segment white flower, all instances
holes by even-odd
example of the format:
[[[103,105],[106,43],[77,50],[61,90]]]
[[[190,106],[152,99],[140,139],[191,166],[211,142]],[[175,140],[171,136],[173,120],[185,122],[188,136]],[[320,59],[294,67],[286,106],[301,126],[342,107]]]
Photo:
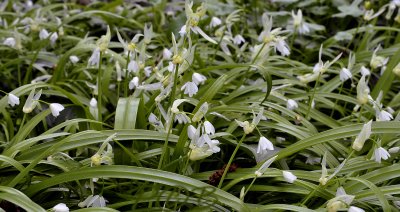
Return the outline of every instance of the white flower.
[[[138,89],[149,91],[160,90],[162,87],[162,83],[160,82],[156,82],[158,83],[144,84],[137,86],[137,90]]]
[[[326,151],[322,159],[321,164],[322,169],[321,172],[321,176],[319,180],[320,184],[322,185],[326,185],[327,182],[339,173],[339,172],[344,166],[347,160],[345,159],[335,170],[332,174],[328,176],[328,171],[326,167],[326,161],[327,153]]]
[[[57,32],[54,32],[50,37],[51,45],[54,45],[57,39],[58,39],[58,35]]]
[[[40,41],[41,40],[43,40],[48,38],[49,36],[49,34],[47,30],[46,29],[42,29],[39,34]]]
[[[140,68],[139,69],[139,65],[135,60],[131,60],[128,65],[127,71],[128,70],[130,72],[136,73],[138,72]]]
[[[256,177],[261,177],[269,166],[273,163],[277,156],[277,155],[264,162],[260,168],[256,171],[255,172]]]
[[[236,45],[241,45],[241,44],[246,42],[242,35],[238,34],[233,38],[233,43]]]
[[[60,112],[64,110],[64,106],[58,103],[53,103],[49,105],[51,112],[54,117],[57,117],[60,113]]]
[[[175,115],[175,121],[178,121],[179,124],[183,124],[190,123],[190,119],[186,114],[182,113],[179,113]]]
[[[365,80],[366,75],[362,75],[357,86],[357,100],[359,104],[366,104],[368,101],[368,97],[370,90],[366,82],[366,78]]]
[[[163,50],[163,58],[164,60],[168,60],[171,59],[172,55],[172,53],[169,49],[165,48]]]
[[[131,90],[139,86],[139,78],[137,77],[133,77],[133,78],[129,83],[129,89]]]
[[[260,137],[257,149],[257,154],[259,154],[267,150],[274,150],[274,148],[272,142],[267,139],[267,138],[263,136],[261,137]]]
[[[91,56],[88,61],[88,65],[91,66],[98,66],[98,65],[100,61],[100,48],[96,47],[98,48],[95,48]]]
[[[167,69],[169,72],[173,72],[175,68],[175,66],[173,62],[171,60],[168,65]]]
[[[8,96],[8,104],[13,107],[16,105],[19,105],[20,103],[19,98],[13,94],[11,93],[9,93]]]
[[[244,129],[245,134],[250,134],[255,128],[261,120],[266,120],[266,117],[262,114],[264,113],[264,109],[262,107],[261,109],[257,115],[256,116],[253,110],[253,119],[251,124],[247,121],[242,122],[237,120],[235,120],[238,125]]]
[[[377,110],[377,121],[389,121],[393,119],[393,116],[388,112],[384,110]]]
[[[286,38],[283,37],[277,37],[276,40],[275,45],[274,43],[275,49],[275,53],[277,49],[278,50],[282,56],[286,56],[290,55],[290,50],[288,45],[284,39]]]
[[[293,26],[298,30],[299,34],[306,34],[310,32],[310,29],[308,25],[303,20],[302,10],[301,12],[300,8],[297,12],[297,14],[296,15],[292,9]]]
[[[164,126],[162,122],[161,122],[152,112],[149,116],[148,120],[149,122],[150,123],[156,128],[159,130],[163,131],[164,130]]]
[[[195,136],[198,135],[197,131],[198,131],[193,125],[189,125],[187,129],[188,137],[192,140],[193,140],[197,137]]]
[[[389,149],[388,148],[388,152],[391,154],[394,154],[399,152],[400,151],[400,147],[393,147]]]
[[[297,178],[297,176],[296,176],[292,173],[288,171],[283,171],[283,176],[286,182],[291,183],[293,183]]]
[[[374,50],[370,63],[370,65],[372,69],[376,69],[376,68],[385,66],[387,63],[389,59],[390,58],[386,58],[381,56],[377,56],[377,52],[380,48],[380,46],[379,46]]]
[[[205,121],[204,124],[204,129],[206,133],[206,134],[213,135],[215,134],[215,129],[213,125],[208,121]]]
[[[186,25],[183,25],[180,30],[179,33],[181,37],[185,36],[186,34]]]
[[[328,212],[335,212],[348,207],[354,199],[356,197],[353,195],[348,195],[343,188],[344,187],[340,187],[337,189],[336,196],[332,199],[330,199],[327,203],[327,208]]]
[[[67,204],[61,203],[60,203],[56,205],[51,209],[55,212],[69,212],[69,208],[65,205]]]
[[[90,107],[95,108],[97,108],[97,100],[94,98],[91,99],[89,105],[90,103]]]
[[[371,134],[371,129],[372,121],[371,119],[368,123],[364,124],[362,129],[361,131],[356,138],[352,146],[353,149],[357,151],[359,151],[363,148],[365,141],[369,138]]]
[[[215,27],[221,25],[222,21],[218,18],[216,17],[212,17],[210,24],[211,27]]]
[[[204,75],[197,73],[193,73],[192,77],[192,81],[197,85],[201,84],[205,84],[204,83],[207,79]]]
[[[154,35],[153,30],[153,28],[151,24],[150,25],[148,28],[146,23],[144,26],[144,39],[143,39],[145,44],[149,44]]]
[[[174,113],[178,113],[180,112],[178,108],[179,105],[184,102],[189,101],[185,99],[178,99],[174,101],[171,108],[171,112]]]
[[[384,148],[380,147],[374,150],[374,157],[376,162],[381,163],[381,159],[386,160],[390,157],[390,155]]]
[[[79,203],[78,206],[81,207],[105,207],[106,205],[107,200],[105,200],[103,196],[95,195],[96,196],[90,195],[84,201]]]
[[[348,210],[348,212],[366,212],[362,209],[354,206],[350,206]]]
[[[72,54],[69,58],[70,61],[74,64],[76,64],[79,60],[79,58],[77,56],[73,55]]]
[[[11,47],[15,47],[16,43],[16,42],[15,38],[11,37],[6,38],[3,42],[4,45]]]
[[[198,92],[198,88],[196,84],[196,83],[190,81],[186,83],[181,87],[182,92],[184,89],[184,94],[188,94],[191,97],[197,93]]]
[[[42,91],[41,89],[38,93],[34,94],[35,90],[34,88],[30,93],[23,107],[23,112],[26,113],[31,113],[36,106],[37,106],[39,98],[40,98]]]
[[[287,102],[286,107],[290,110],[294,110],[298,108],[298,104],[295,100],[291,99],[288,99]]]
[[[322,60],[322,55],[323,45],[321,45],[319,52],[319,62],[314,66],[313,71],[314,73],[318,73],[322,74],[326,72],[331,65],[332,65],[341,57],[342,53],[341,53],[336,57],[334,58],[332,62],[326,61],[325,64]]]
[[[298,79],[303,83],[308,83],[314,81],[318,78],[319,74],[318,72],[314,72],[312,73],[308,73],[304,75],[300,76],[297,76]]]
[[[363,65],[360,69],[361,75],[366,75],[366,76],[370,75],[370,70],[364,66]]]
[[[352,75],[350,71],[348,71],[350,70],[346,68],[342,68],[340,72],[340,80],[343,82],[353,77],[352,76]]]

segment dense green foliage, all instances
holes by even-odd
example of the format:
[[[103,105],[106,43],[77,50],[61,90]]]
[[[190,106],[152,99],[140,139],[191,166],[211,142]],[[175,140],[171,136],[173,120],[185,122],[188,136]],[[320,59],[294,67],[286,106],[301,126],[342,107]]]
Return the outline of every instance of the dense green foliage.
[[[400,150],[400,41],[400,1],[306,0],[242,1],[238,0],[210,1],[73,1],[66,3],[55,1],[7,1],[0,2],[0,74],[1,78],[0,121],[0,211],[69,211],[273,211],[278,210],[301,211],[395,211],[400,209]]]

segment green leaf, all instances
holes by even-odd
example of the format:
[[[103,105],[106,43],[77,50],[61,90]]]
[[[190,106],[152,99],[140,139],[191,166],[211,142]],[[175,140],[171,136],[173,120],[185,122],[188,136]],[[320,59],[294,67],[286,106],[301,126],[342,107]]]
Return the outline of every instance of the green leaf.
[[[2,186],[0,186],[0,199],[8,201],[22,208],[27,211],[42,212],[47,211],[34,202],[28,197],[25,194],[18,190],[13,188]]]

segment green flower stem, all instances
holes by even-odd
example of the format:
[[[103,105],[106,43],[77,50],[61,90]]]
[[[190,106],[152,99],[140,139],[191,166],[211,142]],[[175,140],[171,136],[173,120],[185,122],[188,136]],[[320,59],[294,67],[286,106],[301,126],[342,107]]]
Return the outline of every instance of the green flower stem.
[[[334,105],[331,112],[330,116],[332,119],[333,113],[334,115],[335,106],[337,105],[338,101],[337,97],[334,104]],[[339,90],[339,96],[341,93],[343,88],[344,82],[342,82]]]
[[[219,47],[222,41],[224,36],[223,36],[226,30],[226,29],[225,25],[222,31],[222,35],[219,40],[217,44],[217,48],[215,48],[214,52],[212,57],[210,57],[209,62],[214,61],[215,58],[218,50],[218,45]]]
[[[218,185],[218,188],[221,188],[222,185],[227,173],[232,162],[239,148],[243,142],[246,136],[246,134],[244,133],[241,139],[238,143],[236,147],[229,160],[228,164],[226,164],[226,166],[220,181]]]
[[[257,178],[257,176],[255,176],[250,184],[246,190],[243,196],[242,198],[241,196],[242,200],[244,200],[245,197],[248,192],[254,183]]]
[[[100,51],[100,55],[98,71],[98,105],[98,121],[101,122],[102,122],[102,66],[102,60],[103,52]],[[102,129],[102,125],[100,123],[100,130]]]
[[[160,160],[158,166],[157,170],[158,169],[162,169],[164,159],[166,156],[169,140],[169,136],[170,136],[173,124],[174,118],[175,118],[175,114],[173,113],[170,118],[169,123],[167,135],[163,146],[163,150],[161,154]]]
[[[312,102],[313,102],[317,87],[318,87],[320,78],[321,77],[321,73],[319,73],[318,77],[314,86],[314,87],[311,97],[309,99],[308,107],[306,115],[306,119],[308,120],[309,118],[309,114],[312,107]]]
[[[129,78],[128,67],[130,60],[130,51],[128,51],[127,61],[126,64],[125,68],[125,72],[124,87],[123,85],[124,91],[124,96],[125,98],[128,97],[128,88]]]
[[[171,92],[171,98],[169,99],[168,108],[170,108],[172,104],[175,99],[176,91],[178,77],[178,73],[179,67],[180,66],[176,65],[174,74],[174,79],[173,84],[174,82]]]

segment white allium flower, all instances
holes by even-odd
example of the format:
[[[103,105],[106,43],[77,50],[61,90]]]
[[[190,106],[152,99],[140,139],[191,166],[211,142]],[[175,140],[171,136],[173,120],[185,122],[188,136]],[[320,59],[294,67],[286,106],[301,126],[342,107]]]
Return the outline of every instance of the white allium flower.
[[[257,154],[263,153],[264,151],[269,150],[274,150],[274,148],[272,142],[267,139],[267,138],[263,136],[261,137],[260,137],[257,149]]]
[[[69,208],[65,205],[67,204],[61,203],[60,203],[56,205],[51,209],[55,212],[69,212]]]
[[[98,66],[100,61],[100,48],[96,47],[98,48],[95,48],[91,56],[88,61],[88,65],[91,66]]]
[[[51,45],[54,45],[56,41],[58,38],[58,34],[59,33],[55,32],[50,36]]]
[[[129,89],[131,90],[139,86],[139,78],[137,77],[133,77],[133,78],[129,83]]]
[[[291,183],[292,183],[297,179],[297,175],[296,177],[292,172],[287,171],[283,171],[283,176],[286,182]]]
[[[192,77],[192,81],[197,85],[201,84],[205,84],[204,83],[207,79],[204,75],[197,73],[193,73]]]
[[[366,212],[362,209],[354,206],[350,206],[348,210],[348,212]]]
[[[73,55],[72,54],[69,58],[70,61],[74,64],[76,64],[79,60],[79,58],[77,56]]]
[[[128,70],[130,72],[136,73],[138,72],[140,68],[139,69],[139,65],[135,60],[131,60],[128,65],[127,71]]]
[[[363,65],[360,69],[361,75],[366,75],[366,76],[370,75],[370,70],[364,66]]]
[[[242,35],[238,34],[233,38],[233,43],[236,45],[241,45],[241,44],[246,42]]]
[[[278,50],[282,56],[286,56],[290,55],[290,50],[288,45],[284,39],[286,38],[283,37],[277,37],[275,44],[274,43],[275,49],[275,53],[277,49]]]
[[[256,171],[255,172],[256,177],[260,177],[264,174],[266,170],[274,161],[276,159],[277,155],[264,162],[260,168]]]
[[[356,138],[352,146],[353,149],[357,151],[359,151],[363,148],[365,141],[369,138],[371,134],[371,129],[372,121],[371,119],[368,123],[364,124],[362,129],[361,131]]]
[[[147,27],[147,22],[144,27],[144,38],[143,40],[145,44],[149,44],[150,43],[152,38],[154,37],[153,28],[151,24],[149,25],[151,26]]]
[[[366,79],[366,75],[362,75],[357,86],[357,100],[359,104],[364,104],[368,103],[368,96],[370,92],[370,90],[368,86],[365,77]]]
[[[198,88],[196,84],[196,83],[190,81],[186,83],[182,86],[181,90],[183,91],[184,89],[184,94],[188,94],[191,97],[197,93],[198,92]]]
[[[342,68],[340,72],[340,80],[343,82],[347,80],[352,78],[352,75],[349,69],[345,68]]]
[[[181,103],[188,101],[189,100],[183,99],[176,99],[173,103],[171,108],[171,112],[174,113],[178,113],[180,112],[178,108]]]
[[[295,100],[291,99],[288,99],[287,102],[286,107],[290,110],[294,110],[298,108],[298,104]]]
[[[39,35],[40,40],[43,40],[48,38],[49,36],[49,34],[47,30],[45,29],[41,29]]]
[[[20,103],[20,101],[18,97],[11,93],[9,93],[8,96],[8,104],[13,107],[16,105],[19,105]]]
[[[238,125],[244,129],[245,134],[250,134],[255,128],[261,120],[266,120],[266,117],[262,114],[264,114],[264,110],[262,107],[261,109],[257,115],[256,115],[253,110],[253,119],[251,124],[247,121],[242,122],[242,121],[235,120]]]
[[[170,60],[172,56],[172,53],[169,49],[165,48],[163,50],[163,59],[166,60]]]
[[[204,129],[206,133],[206,134],[210,135],[214,135],[215,133],[215,129],[213,125],[208,121],[205,121],[204,124]]]
[[[380,147],[374,150],[374,157],[376,162],[381,163],[381,159],[386,160],[390,157],[390,156],[389,152],[384,149],[385,148]]]
[[[377,115],[376,113],[377,121],[389,121],[393,119],[393,116],[388,112],[384,110],[377,110]]]
[[[210,24],[211,27],[215,27],[221,25],[222,21],[218,18],[216,17],[212,17]]]
[[[64,106],[58,103],[53,103],[49,105],[51,112],[54,117],[57,117],[60,113],[60,112],[64,110]]]
[[[152,73],[152,69],[154,69],[150,66],[146,66],[145,68],[144,66],[144,73],[146,77],[150,77],[151,73]]]
[[[347,208],[351,203],[354,200],[355,196],[346,194],[345,189],[344,191],[343,187],[339,187],[337,190],[336,195],[334,198],[329,200],[327,204],[327,208],[328,212],[339,211],[339,210]]]
[[[90,195],[84,201],[79,203],[78,206],[81,207],[105,207],[106,205],[107,200],[105,200],[103,196],[95,195],[96,196]]]
[[[91,98],[90,103],[89,102],[90,107],[95,108],[97,108],[97,100],[95,98]]]
[[[11,47],[15,47],[16,43],[16,42],[15,38],[11,37],[6,38],[3,42],[4,45]]]

